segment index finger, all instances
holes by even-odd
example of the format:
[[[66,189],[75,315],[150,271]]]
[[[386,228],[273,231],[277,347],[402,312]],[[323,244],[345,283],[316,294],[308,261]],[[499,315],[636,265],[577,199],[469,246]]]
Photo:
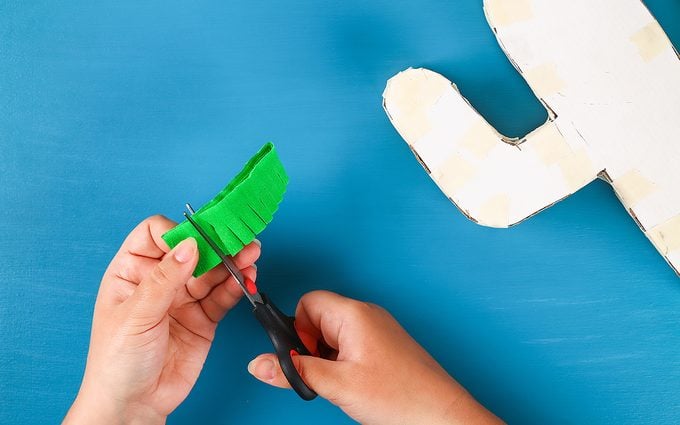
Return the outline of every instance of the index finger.
[[[177,225],[177,223],[161,215],[155,215],[144,220],[132,230],[123,243],[117,255],[121,253],[157,259],[162,258],[170,249],[166,242],[162,239],[162,235]]]
[[[355,323],[358,319],[357,312],[367,304],[327,291],[313,291],[302,296],[296,309],[295,326],[301,339],[306,343],[312,338],[315,342],[322,338],[324,342],[334,350],[339,350],[343,342],[343,326],[346,331],[361,324]]]

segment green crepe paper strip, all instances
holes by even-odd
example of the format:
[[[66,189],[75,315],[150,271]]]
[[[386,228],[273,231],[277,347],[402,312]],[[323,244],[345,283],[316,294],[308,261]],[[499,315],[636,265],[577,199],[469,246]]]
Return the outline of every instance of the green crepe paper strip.
[[[197,211],[192,217],[226,254],[235,255],[269,224],[285,193],[288,177],[272,143],[267,143],[255,156],[248,161],[240,173],[215,197]],[[189,237],[196,239],[200,255],[194,274],[196,278],[213,268],[222,261],[191,224],[186,220],[161,236],[172,249],[183,240]]]

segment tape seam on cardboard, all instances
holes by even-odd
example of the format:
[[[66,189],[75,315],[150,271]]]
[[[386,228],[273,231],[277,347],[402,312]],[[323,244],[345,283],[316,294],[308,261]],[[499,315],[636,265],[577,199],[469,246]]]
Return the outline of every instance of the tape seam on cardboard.
[[[504,228],[509,226],[510,197],[506,194],[497,194],[490,198],[481,205],[476,215],[478,218],[480,223],[492,227]]]
[[[667,255],[672,252],[680,249],[680,213],[674,217],[661,224],[656,226],[649,230],[648,235],[650,239],[662,254]]]
[[[484,0],[484,9],[487,13],[487,20],[494,26],[504,26],[519,22],[528,20],[532,18],[533,14],[530,0],[517,0],[510,2],[506,0]]]
[[[644,61],[649,62],[656,58],[658,56],[665,50],[671,46],[671,44],[661,26],[655,20],[646,25],[630,37],[630,41],[634,43],[640,56]]]
[[[532,88],[539,98],[544,98],[555,94],[563,90],[566,84],[564,80],[559,75],[556,67],[554,63],[546,63],[526,70],[524,74],[525,78],[530,84]]]
[[[627,173],[612,182],[612,185],[619,196],[623,204],[631,208],[641,200],[648,196],[656,190],[656,185],[645,177],[637,170],[633,169]]]
[[[476,168],[465,159],[457,153],[453,153],[431,176],[445,194],[450,197],[454,197],[457,192],[471,180],[473,179],[477,172]]]

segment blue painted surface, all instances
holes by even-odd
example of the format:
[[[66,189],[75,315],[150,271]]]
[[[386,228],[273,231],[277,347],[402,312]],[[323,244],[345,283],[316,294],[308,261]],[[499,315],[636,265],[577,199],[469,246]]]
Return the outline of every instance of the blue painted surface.
[[[408,66],[427,66],[450,77],[481,112],[506,135],[522,135],[542,122],[546,114],[504,57],[484,19],[480,1],[302,1],[289,4],[274,1],[22,2],[9,0],[0,3],[0,199],[2,203],[0,267],[0,423],[55,423],[65,413],[77,390],[85,362],[91,314],[101,274],[127,232],[148,214],[163,213],[178,220],[185,200],[199,204],[209,199],[265,141],[274,140],[291,177],[290,191],[273,224],[264,233],[259,279],[283,309],[292,310],[300,294],[321,287],[384,305],[456,377],[493,411],[513,423],[680,423],[680,288],[676,277],[631,220],[606,184],[598,182],[515,228],[497,231],[468,222],[435,187],[391,126],[381,108],[381,93],[387,78]],[[244,305],[238,306],[221,326],[201,378],[189,398],[170,418],[170,423],[264,423],[309,420],[332,424],[350,423],[339,411],[323,400],[303,404],[291,393],[261,385],[246,373],[247,362],[270,345]],[[676,45],[680,45],[680,4],[675,0],[649,0],[648,4]]]

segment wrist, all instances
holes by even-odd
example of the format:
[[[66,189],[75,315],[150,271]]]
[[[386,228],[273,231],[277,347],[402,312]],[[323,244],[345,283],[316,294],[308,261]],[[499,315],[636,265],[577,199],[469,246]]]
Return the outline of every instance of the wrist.
[[[481,404],[464,388],[454,380],[452,379],[454,385],[447,400],[442,404],[443,408],[438,423],[443,425],[460,424],[503,424],[503,421],[498,418]]]
[[[152,425],[159,424],[165,424],[166,420],[166,416],[158,413],[153,409],[140,403],[134,403],[117,400],[113,397],[107,396],[102,392],[84,386],[79,392],[64,421],[64,424],[86,424],[95,423],[118,424],[148,424]]]
[[[431,389],[436,388],[436,391],[428,391],[428,400],[418,404],[418,409],[413,416],[421,422],[434,425],[481,424],[501,424],[501,421],[474,399],[472,395],[456,381],[448,375],[444,377],[440,376],[427,386]]]

